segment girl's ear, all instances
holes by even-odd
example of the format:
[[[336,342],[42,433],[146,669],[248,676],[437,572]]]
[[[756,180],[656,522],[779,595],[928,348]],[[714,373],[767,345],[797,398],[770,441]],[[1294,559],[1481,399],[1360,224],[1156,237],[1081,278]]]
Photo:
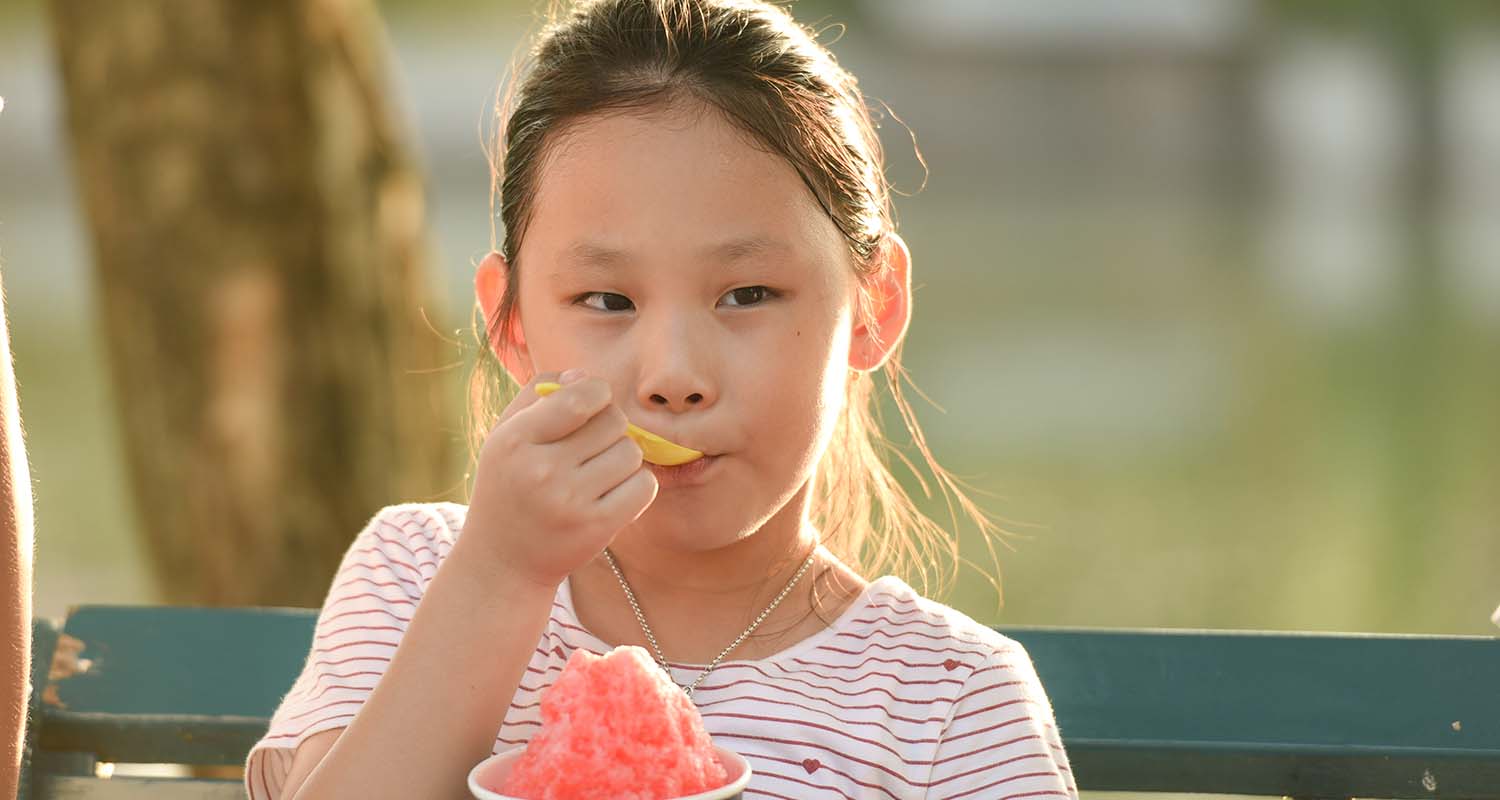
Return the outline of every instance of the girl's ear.
[[[865,289],[871,293],[873,317],[871,321],[857,323],[852,333],[849,358],[850,368],[860,371],[872,371],[881,367],[904,336],[910,319],[911,286],[910,277],[910,253],[903,239],[894,232],[890,232],[884,245],[882,256],[885,263]]]
[[[489,337],[491,347],[506,370],[517,383],[523,385],[529,382],[533,374],[531,361],[520,317],[518,305],[513,305],[510,323],[504,331],[493,331]],[[475,277],[475,290],[484,320],[486,331],[491,331],[496,322],[508,282],[508,264],[498,252],[490,252],[479,264]]]

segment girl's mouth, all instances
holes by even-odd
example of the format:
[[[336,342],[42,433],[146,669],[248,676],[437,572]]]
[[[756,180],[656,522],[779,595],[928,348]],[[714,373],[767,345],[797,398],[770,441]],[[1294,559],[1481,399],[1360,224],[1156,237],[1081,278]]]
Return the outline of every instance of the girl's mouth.
[[[647,462],[646,464],[657,478],[660,489],[678,488],[701,485],[707,482],[716,473],[715,466],[722,455],[706,455],[687,463],[675,466],[664,466]]]

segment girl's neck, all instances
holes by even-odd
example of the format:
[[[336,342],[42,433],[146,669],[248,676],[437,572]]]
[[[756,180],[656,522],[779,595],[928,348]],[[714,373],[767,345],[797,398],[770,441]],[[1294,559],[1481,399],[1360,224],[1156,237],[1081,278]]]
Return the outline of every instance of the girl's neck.
[[[638,537],[617,539],[611,549],[667,659],[676,663],[706,664],[746,629],[781,592],[812,553],[813,562],[795,586],[755,632],[727,657],[731,660],[758,659],[779,651],[827,626],[864,590],[865,582],[825,548],[817,546],[818,532],[807,524],[778,536],[766,528],[728,547],[702,553],[663,550]],[[609,563],[602,555],[569,577],[575,614],[588,630],[608,645],[649,645]]]
[[[775,519],[760,530],[725,547],[699,552],[693,552],[664,547],[645,534],[623,535],[615,540],[610,550],[631,586],[639,594],[650,594],[666,600],[680,599],[746,604],[769,592],[768,603],[819,545],[821,535],[812,525],[805,522],[794,526],[775,526]],[[595,561],[607,567],[608,563],[602,556]]]

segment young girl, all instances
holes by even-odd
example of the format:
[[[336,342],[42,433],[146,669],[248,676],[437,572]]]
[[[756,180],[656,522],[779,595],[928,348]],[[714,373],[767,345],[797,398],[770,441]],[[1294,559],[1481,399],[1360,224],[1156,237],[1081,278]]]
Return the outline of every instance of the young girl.
[[[942,532],[914,510],[876,454],[870,410],[872,372],[885,367],[894,389],[910,305],[910,253],[893,228],[879,145],[855,80],[781,8],[754,0],[602,0],[584,3],[543,33],[517,92],[506,105],[496,180],[505,241],[479,265],[475,283],[488,347],[521,389],[482,435],[470,504],[404,504],[381,509],[352,544],[323,606],[308,662],[246,764],[252,798],[462,798],[467,770],[487,755],[524,744],[539,728],[538,700],[574,650],[644,646],[694,701],[716,743],[745,755],[755,771],[746,798],[988,798],[1077,797],[1049,701],[1021,646],[917,592],[883,568],[930,555]],[[644,463],[627,421],[706,455],[676,468]],[[479,370],[477,399],[504,382]],[[563,387],[542,399],[534,387],[544,380]]]

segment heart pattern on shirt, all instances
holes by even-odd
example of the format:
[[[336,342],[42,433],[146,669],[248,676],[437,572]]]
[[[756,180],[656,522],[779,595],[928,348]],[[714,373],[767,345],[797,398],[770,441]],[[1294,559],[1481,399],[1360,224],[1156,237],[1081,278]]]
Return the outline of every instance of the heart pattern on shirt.
[[[818,759],[812,758],[802,760],[802,765],[808,774],[811,774],[821,767],[821,763]]]
[[[953,659],[948,659],[943,662],[943,666],[946,670],[951,672],[959,666],[959,662]]]

